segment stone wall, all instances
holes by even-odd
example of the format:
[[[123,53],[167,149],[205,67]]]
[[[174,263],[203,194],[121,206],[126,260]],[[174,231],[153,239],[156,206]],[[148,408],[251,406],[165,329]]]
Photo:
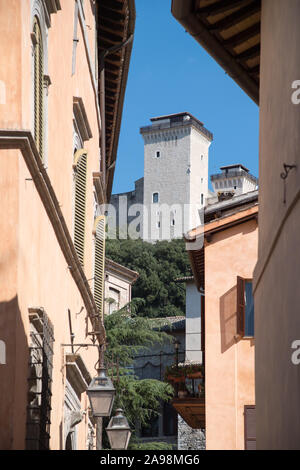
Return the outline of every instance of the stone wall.
[[[110,209],[108,212],[108,217],[112,217],[116,221],[116,226],[120,228],[121,231],[127,231],[128,225],[136,219],[137,223],[137,226],[140,225],[136,230],[142,235],[142,223],[143,215],[140,211],[136,212],[135,205],[143,205],[144,199],[144,179],[143,177],[136,181],[135,182],[135,189],[129,192],[116,194],[111,195],[110,203],[113,207],[115,212],[114,215]]]
[[[206,450],[206,439],[204,430],[192,429],[183,419],[179,414],[178,417],[178,450]]]

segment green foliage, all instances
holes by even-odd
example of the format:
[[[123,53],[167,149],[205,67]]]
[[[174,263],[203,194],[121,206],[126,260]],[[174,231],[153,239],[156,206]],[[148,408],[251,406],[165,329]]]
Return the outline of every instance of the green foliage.
[[[139,380],[134,374],[132,369],[133,359],[141,349],[150,348],[154,344],[171,340],[170,336],[160,330],[160,325],[155,320],[155,330],[153,327],[153,319],[137,316],[136,312],[138,308],[144,302],[140,299],[135,299],[131,304],[116,312],[105,317],[105,325],[107,336],[106,362],[109,368],[109,373],[114,379],[114,385],[117,391],[114,408],[121,407],[124,411],[132,429],[133,429],[137,421],[142,425],[146,426],[153,415],[158,414],[159,405],[161,400],[169,401],[173,394],[173,388],[167,383],[152,379]]]
[[[130,444],[129,449],[132,450],[172,450],[173,448],[172,444],[170,444],[166,442],[144,442],[134,441]]]
[[[138,316],[137,312],[145,303],[143,299],[133,299],[130,304],[118,311],[105,317],[105,325],[107,337],[108,347],[106,352],[106,356],[108,363],[114,362],[118,359],[119,366],[127,368],[132,365],[134,356],[138,355],[139,351],[150,347],[156,343],[161,343],[171,341],[171,336],[159,329],[163,324],[160,320],[155,320],[155,325],[153,319],[147,318],[142,316]]]
[[[161,400],[165,401],[169,401],[173,394],[173,387],[161,381],[153,379],[148,379],[138,380],[133,374],[125,373],[123,374],[115,385],[117,390],[116,404],[115,406],[126,410],[126,416],[132,428],[134,428],[138,420],[141,426],[147,426],[151,418],[157,415]]]
[[[184,315],[185,309],[185,291],[182,285],[174,282],[175,278],[187,275],[191,275],[191,271],[183,240],[179,239],[169,241],[162,241],[152,244],[139,240],[112,240],[108,239],[106,243],[106,256],[114,261],[138,272],[140,276],[133,286],[132,295],[135,297],[144,299],[144,304],[140,304],[137,309],[137,314],[149,317],[162,317]]]

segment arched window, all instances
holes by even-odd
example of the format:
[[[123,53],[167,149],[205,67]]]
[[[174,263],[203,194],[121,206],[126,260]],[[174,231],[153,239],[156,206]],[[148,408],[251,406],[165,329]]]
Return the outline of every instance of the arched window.
[[[75,191],[74,226],[74,243],[77,254],[82,265],[84,264],[85,229],[86,205],[86,189],[87,167],[87,154],[86,150],[82,149],[81,150],[77,150],[74,156],[74,161]]]
[[[94,264],[94,295],[95,301],[99,314],[103,319],[103,312],[104,290],[104,281],[105,259],[105,216],[100,216],[96,218],[94,226],[95,245]]]
[[[34,136],[37,148],[42,159],[44,156],[44,54],[43,41],[40,23],[37,17],[35,15],[33,24],[34,46]]]

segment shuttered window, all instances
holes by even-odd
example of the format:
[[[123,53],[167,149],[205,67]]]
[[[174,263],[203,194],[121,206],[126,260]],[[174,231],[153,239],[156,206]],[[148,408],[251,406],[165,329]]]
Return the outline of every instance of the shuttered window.
[[[244,411],[244,422],[245,430],[244,428],[245,440],[245,450],[256,450],[256,410],[255,406],[251,405],[252,406],[245,406]]]
[[[254,337],[254,302],[252,290],[252,280],[248,280],[241,277],[237,277],[237,334],[243,337]]]
[[[238,276],[237,279],[237,334],[241,336],[244,336],[245,321],[244,322],[245,316],[245,299],[244,295],[245,287],[245,280],[242,278]]]
[[[105,259],[105,216],[100,216],[96,219],[94,228],[95,238],[95,257],[94,288],[94,295],[97,308],[99,315],[103,318],[104,287],[104,281]]]
[[[75,186],[75,200],[74,223],[74,243],[77,254],[82,265],[84,264],[85,229],[86,205],[86,188],[87,166],[87,152],[82,149],[76,152],[74,158]]]
[[[33,32],[35,40],[34,51],[34,135],[37,148],[39,152],[41,158],[43,159],[44,147],[44,91],[43,87],[44,67],[44,57],[43,44],[41,30],[39,22],[35,16],[33,28]]]

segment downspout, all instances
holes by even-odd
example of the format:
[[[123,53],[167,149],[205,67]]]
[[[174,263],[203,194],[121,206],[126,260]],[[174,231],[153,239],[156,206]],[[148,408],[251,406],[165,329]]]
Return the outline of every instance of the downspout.
[[[105,198],[106,196],[106,186],[107,188],[106,179],[106,135],[105,112],[105,59],[108,55],[117,51],[125,47],[133,41],[134,34],[131,34],[126,40],[121,43],[114,46],[102,52],[99,59],[100,75],[100,104],[101,126],[101,152],[102,158],[101,167],[102,173],[103,185],[105,192]]]

